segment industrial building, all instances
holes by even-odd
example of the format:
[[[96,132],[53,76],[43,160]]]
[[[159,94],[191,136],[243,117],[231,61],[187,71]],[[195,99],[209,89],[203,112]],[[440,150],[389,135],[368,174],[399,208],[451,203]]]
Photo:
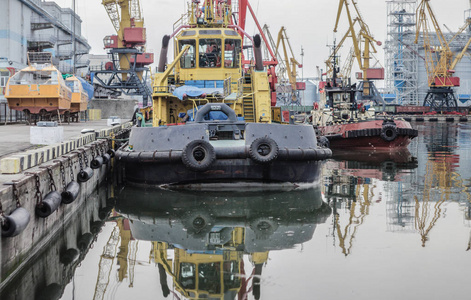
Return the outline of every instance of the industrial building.
[[[3,90],[9,77],[17,70],[27,67],[27,52],[34,52],[47,51],[52,53],[54,65],[63,73],[72,73],[75,67],[77,75],[85,75],[88,71],[88,54],[91,48],[87,41],[81,34],[82,19],[70,8],[62,8],[56,3],[52,1],[36,0],[2,0],[2,8],[0,12],[0,90],[0,103],[4,103]],[[5,114],[1,108],[0,113]]]
[[[417,0],[392,0],[387,2],[387,14],[388,18],[387,31],[388,36],[385,45],[385,92],[384,97],[388,102],[401,105],[422,105],[429,89],[428,84],[428,78],[425,61],[424,36],[421,32],[417,43],[415,43],[417,26],[416,19]],[[471,67],[470,48],[467,53],[456,66],[454,76],[459,77],[461,82],[460,87],[454,88],[459,106],[471,106]],[[470,27],[463,30],[449,45],[453,53],[458,53],[462,51],[471,36]],[[445,26],[442,30],[446,41],[450,41],[456,33]],[[436,47],[440,45],[435,35],[431,33],[431,44]],[[470,10],[464,12],[463,24],[467,24],[467,20],[471,15]]]

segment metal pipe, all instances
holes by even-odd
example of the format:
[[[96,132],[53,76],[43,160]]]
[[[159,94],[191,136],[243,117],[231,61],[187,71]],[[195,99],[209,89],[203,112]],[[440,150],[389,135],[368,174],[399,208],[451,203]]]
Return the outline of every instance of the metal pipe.
[[[162,40],[162,46],[160,54],[159,62],[158,67],[158,72],[163,73],[165,70],[165,68],[167,61],[168,46],[169,46],[170,37],[169,35],[165,35]]]
[[[258,71],[263,71],[264,69],[262,53],[261,44],[261,38],[259,34],[258,34],[256,35],[255,35],[253,40],[254,48],[255,66],[255,70]]]

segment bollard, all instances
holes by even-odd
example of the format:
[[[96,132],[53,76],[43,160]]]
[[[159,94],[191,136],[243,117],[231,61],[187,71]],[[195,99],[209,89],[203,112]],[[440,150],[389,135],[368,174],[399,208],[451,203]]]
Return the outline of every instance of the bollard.
[[[43,200],[43,201],[37,204],[35,209],[37,217],[45,218],[52,214],[52,213],[58,209],[61,203],[62,199],[61,195],[57,191],[53,191],[46,195],[46,196]]]
[[[94,173],[93,169],[89,168],[91,167],[87,167],[84,169],[79,171],[78,175],[77,176],[77,181],[80,182],[86,182],[91,178],[93,177]]]
[[[74,202],[80,192],[80,185],[79,183],[75,181],[71,181],[67,186],[65,190],[61,193],[62,203],[67,204]]]
[[[30,214],[25,208],[17,207],[9,216],[5,216],[3,225],[1,227],[1,233],[2,237],[12,237],[16,236],[22,232],[26,228],[29,223],[30,219]]]

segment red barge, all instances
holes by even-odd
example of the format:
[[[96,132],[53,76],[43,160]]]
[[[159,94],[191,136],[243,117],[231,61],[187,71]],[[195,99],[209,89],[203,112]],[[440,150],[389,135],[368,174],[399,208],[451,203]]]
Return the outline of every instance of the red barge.
[[[315,105],[312,115],[313,121],[313,125],[317,128],[319,136],[322,137],[320,141],[323,145],[335,149],[375,150],[380,151],[402,148],[406,148],[412,139],[418,135],[418,131],[412,128],[411,124],[401,118],[396,118],[385,115],[377,114],[371,102],[364,102],[355,98],[358,93],[356,85],[344,84],[335,79],[325,84],[321,89],[321,100],[320,105]]]

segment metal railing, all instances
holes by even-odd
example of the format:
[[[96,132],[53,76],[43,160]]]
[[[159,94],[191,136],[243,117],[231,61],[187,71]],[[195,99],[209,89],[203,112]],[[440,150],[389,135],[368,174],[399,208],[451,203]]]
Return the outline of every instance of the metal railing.
[[[13,123],[26,122],[26,118],[24,113],[20,111],[12,110],[10,110],[7,103],[5,102],[1,102],[0,105],[0,125],[5,125],[11,123]]]

